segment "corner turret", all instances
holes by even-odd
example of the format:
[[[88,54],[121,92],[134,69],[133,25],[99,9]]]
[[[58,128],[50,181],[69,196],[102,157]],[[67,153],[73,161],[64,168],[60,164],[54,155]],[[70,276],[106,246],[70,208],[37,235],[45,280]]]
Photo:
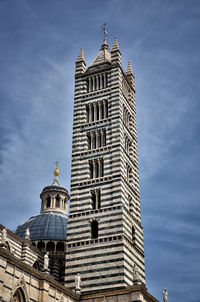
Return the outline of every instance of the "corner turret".
[[[114,41],[111,53],[111,64],[113,65],[117,64],[121,66],[121,54],[117,40],[116,36],[114,39]]]
[[[126,73],[128,79],[132,87],[135,89],[135,80],[132,69],[130,61],[129,61],[127,66]]]

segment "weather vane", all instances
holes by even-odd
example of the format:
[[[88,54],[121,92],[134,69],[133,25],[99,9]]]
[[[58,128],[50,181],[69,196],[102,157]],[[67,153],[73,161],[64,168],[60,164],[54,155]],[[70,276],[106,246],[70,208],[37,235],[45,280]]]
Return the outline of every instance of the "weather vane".
[[[105,39],[108,34],[108,32],[106,30],[106,25],[108,24],[104,23],[102,26],[102,28],[104,35],[104,37]]]

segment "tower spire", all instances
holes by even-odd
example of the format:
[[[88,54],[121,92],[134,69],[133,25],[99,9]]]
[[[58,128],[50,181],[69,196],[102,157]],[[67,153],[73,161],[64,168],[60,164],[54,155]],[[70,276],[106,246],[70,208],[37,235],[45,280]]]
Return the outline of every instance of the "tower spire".
[[[76,76],[79,75],[83,74],[85,72],[86,64],[84,58],[83,49],[81,48],[80,52],[76,61],[76,67],[75,74]]]
[[[135,89],[134,77],[130,61],[128,61],[127,69],[126,70],[126,74],[129,81],[132,87]]]
[[[76,62],[79,62],[84,61],[85,62],[83,50],[83,47],[82,49],[81,47],[80,52],[79,54]]]
[[[121,67],[121,54],[117,40],[116,36],[114,39],[114,41],[111,53],[111,63],[112,65],[119,64]]]
[[[112,53],[114,51],[120,51],[117,39],[115,36],[114,41],[112,49]]]
[[[133,74],[131,64],[129,60],[128,63],[126,71],[127,76],[129,74]]]

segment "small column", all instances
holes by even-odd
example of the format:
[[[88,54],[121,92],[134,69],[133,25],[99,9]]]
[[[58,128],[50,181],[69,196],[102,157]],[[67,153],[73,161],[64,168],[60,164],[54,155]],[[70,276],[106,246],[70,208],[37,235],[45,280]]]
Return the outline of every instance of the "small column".
[[[89,107],[89,122],[93,121],[92,120],[92,107],[91,109],[92,105],[90,102]]]
[[[100,89],[102,89],[102,74],[100,74]]]
[[[95,167],[96,169],[95,165],[95,163],[96,165],[95,160],[92,161],[93,167],[93,178],[96,178],[96,170]]]
[[[98,147],[101,147],[102,144],[100,143],[102,142],[101,137],[101,131],[98,131],[97,134]]]
[[[101,178],[103,175],[103,162],[101,158],[99,161],[99,174]]]
[[[93,75],[92,80],[93,87],[92,91],[95,91],[95,77]]]
[[[105,89],[107,85],[106,78],[106,74],[105,73],[103,74],[104,80],[104,87]]]
[[[106,130],[103,130],[103,146],[106,146]]]
[[[47,199],[43,200],[43,209],[46,209],[46,204],[47,200],[45,200]]]
[[[46,253],[46,248],[48,241],[44,240],[45,250]]]
[[[94,132],[92,132],[91,135],[91,149],[94,149],[95,147],[94,141],[95,137],[94,136]]]
[[[42,200],[41,205],[41,213],[44,207],[44,200]]]
[[[101,202],[100,193],[100,189],[97,190],[98,196],[98,206],[97,204],[99,210],[101,207]]]
[[[105,131],[101,130],[101,146],[104,146],[104,132]]]
[[[54,198],[50,196],[50,207],[52,208],[54,204]]]
[[[98,207],[98,193],[96,189],[94,193],[95,195],[95,209],[99,208]]]
[[[92,89],[91,85],[92,87],[91,82],[91,77],[89,77],[89,92],[91,92],[91,87]]]
[[[99,105],[99,110],[100,116],[99,114],[101,120],[102,118],[103,120],[103,113],[102,102],[100,102]]]
[[[97,103],[94,103],[94,121],[97,121]]]
[[[100,120],[100,107],[98,102],[97,105],[97,120]]]
[[[96,77],[96,90],[100,89],[99,88],[99,86],[98,75]]]
[[[107,115],[106,112],[106,102],[107,101],[103,100],[103,104],[104,114],[104,119],[105,119]]]

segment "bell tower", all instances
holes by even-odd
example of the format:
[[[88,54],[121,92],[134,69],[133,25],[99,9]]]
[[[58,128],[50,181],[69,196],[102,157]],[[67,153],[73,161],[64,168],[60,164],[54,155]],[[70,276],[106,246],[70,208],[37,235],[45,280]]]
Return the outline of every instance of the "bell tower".
[[[70,211],[68,221],[66,248],[65,285],[74,290],[74,284],[75,276],[80,272],[82,292],[87,292],[104,289],[125,287],[133,284],[136,268],[139,281],[145,285],[145,273],[143,239],[143,233],[141,224],[137,145],[134,75],[129,61],[126,72],[122,69],[121,60],[121,54],[116,37],[111,52],[105,38],[98,54],[87,70],[82,48],[76,62],[74,104],[73,131],[71,176],[71,190]]]

